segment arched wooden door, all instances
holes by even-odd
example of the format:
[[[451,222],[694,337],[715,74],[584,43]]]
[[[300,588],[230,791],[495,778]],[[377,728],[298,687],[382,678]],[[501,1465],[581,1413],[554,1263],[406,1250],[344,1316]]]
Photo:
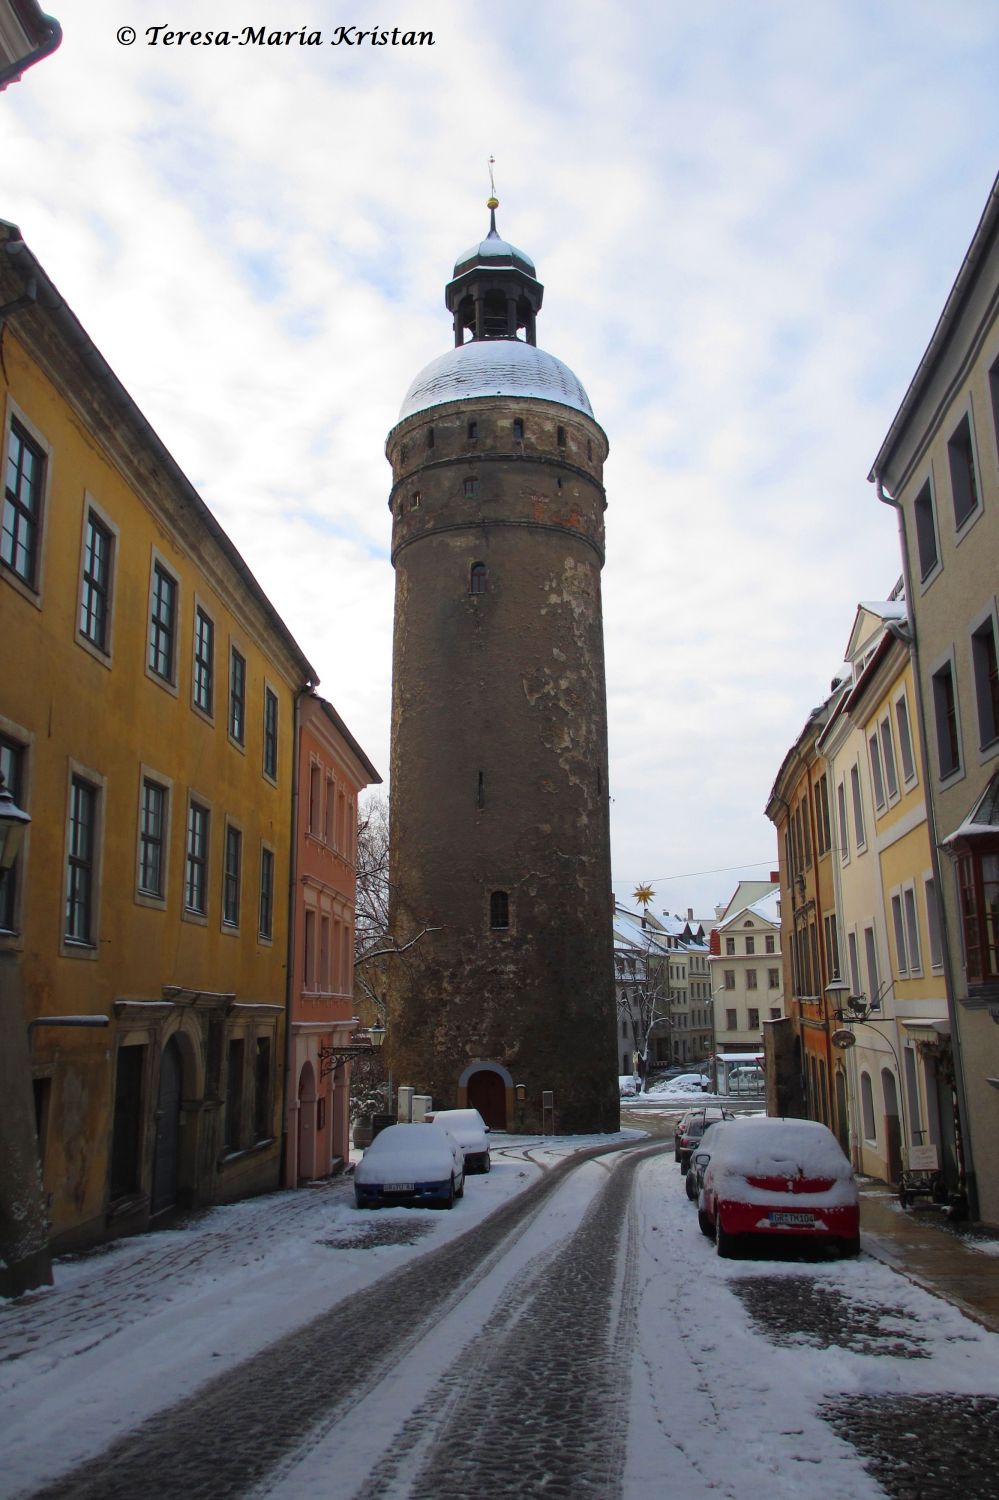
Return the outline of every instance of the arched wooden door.
[[[467,1097],[468,1107],[477,1109],[488,1127],[494,1130],[507,1130],[506,1107],[506,1090],[502,1076],[490,1069],[480,1068],[471,1074],[467,1083]]]
[[[161,1061],[156,1113],[151,1213],[155,1215],[175,1206],[178,1195],[180,1131],[180,1117],[183,1069],[180,1048],[176,1038],[171,1037],[164,1048]]]

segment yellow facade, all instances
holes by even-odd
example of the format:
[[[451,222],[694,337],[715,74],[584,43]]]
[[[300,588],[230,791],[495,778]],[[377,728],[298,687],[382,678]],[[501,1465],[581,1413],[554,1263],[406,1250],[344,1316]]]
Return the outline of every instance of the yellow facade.
[[[14,314],[4,329],[0,375],[6,491],[0,602],[5,669],[0,690],[0,737],[18,778],[17,799],[33,817],[0,945],[18,954],[24,1006],[30,1041],[53,1245],[88,1243],[173,1203],[215,1201],[276,1185],[278,1180],[296,695],[315,675],[232,546],[66,308],[41,295]],[[26,249],[1,273],[0,304],[14,301],[25,284]],[[105,1027],[47,1024],[68,1017],[108,1018]],[[35,556],[14,544],[17,526]],[[34,536],[26,508],[37,501]],[[25,466],[42,459],[33,484]],[[163,1134],[164,1099],[172,1139]]]

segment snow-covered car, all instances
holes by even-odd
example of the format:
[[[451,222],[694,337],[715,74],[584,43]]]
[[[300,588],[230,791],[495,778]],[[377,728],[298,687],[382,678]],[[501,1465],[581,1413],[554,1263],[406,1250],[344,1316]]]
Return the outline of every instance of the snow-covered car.
[[[634,1075],[626,1075],[619,1075],[619,1093],[620,1097],[631,1097],[635,1096],[640,1092],[641,1084],[641,1079]]]
[[[727,1127],[728,1122],[724,1120],[717,1120],[707,1126],[692,1153],[684,1181],[687,1198],[693,1202],[697,1202],[703,1182],[704,1174],[715,1145],[720,1137],[720,1132]]]
[[[710,1079],[706,1074],[684,1073],[668,1080],[656,1089],[656,1093],[673,1094],[687,1094],[707,1091],[710,1087]]]
[[[836,1249],[845,1256],[859,1252],[859,1194],[853,1170],[834,1135],[825,1125],[810,1120],[758,1118],[733,1120],[713,1145],[698,1199],[698,1221],[703,1234],[715,1238],[719,1255],[728,1257],[738,1254],[740,1249],[768,1238],[795,1238]]]
[[[454,1138],[462,1149],[466,1173],[488,1173],[491,1168],[489,1130],[478,1110],[473,1108],[434,1111],[426,1116],[426,1122],[443,1126]]]
[[[698,1146],[703,1135],[708,1127],[715,1122],[732,1119],[732,1114],[722,1106],[705,1106],[698,1109],[689,1111],[683,1118],[675,1138],[675,1160],[679,1163],[681,1172],[685,1175],[689,1167],[692,1153]]]
[[[442,1124],[393,1124],[377,1134],[354,1170],[355,1201],[358,1208],[391,1205],[431,1206],[450,1209],[464,1191],[464,1159],[461,1146]]]
[[[766,1091],[766,1076],[764,1070],[756,1065],[732,1068],[727,1081],[727,1091],[729,1096],[750,1097],[763,1096]]]

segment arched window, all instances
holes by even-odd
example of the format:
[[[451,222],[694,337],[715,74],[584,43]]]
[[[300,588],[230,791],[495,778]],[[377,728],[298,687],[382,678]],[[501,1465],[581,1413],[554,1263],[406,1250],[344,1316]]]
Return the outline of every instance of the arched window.
[[[490,901],[490,927],[495,930],[505,929],[509,928],[509,901],[508,892],[501,890],[491,892]]]
[[[861,1074],[862,1129],[865,1139],[871,1141],[876,1140],[876,1129],[874,1111],[872,1085],[870,1075],[864,1070]]]
[[[487,587],[488,575],[486,567],[483,563],[478,562],[473,564],[470,571],[469,592],[474,595],[487,593]]]

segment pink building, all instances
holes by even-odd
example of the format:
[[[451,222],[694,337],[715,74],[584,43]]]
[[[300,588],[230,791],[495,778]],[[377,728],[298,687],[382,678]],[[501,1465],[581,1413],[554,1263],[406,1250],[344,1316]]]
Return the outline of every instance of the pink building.
[[[357,798],[362,788],[382,780],[331,704],[312,691],[300,699],[295,827],[294,915],[289,963],[291,972],[289,1066],[286,1096],[285,1182],[289,1187],[334,1173],[347,1160],[349,1127],[349,1063],[336,1063],[336,1050],[349,1043],[358,1023],[353,1006],[353,973],[356,876]]]

